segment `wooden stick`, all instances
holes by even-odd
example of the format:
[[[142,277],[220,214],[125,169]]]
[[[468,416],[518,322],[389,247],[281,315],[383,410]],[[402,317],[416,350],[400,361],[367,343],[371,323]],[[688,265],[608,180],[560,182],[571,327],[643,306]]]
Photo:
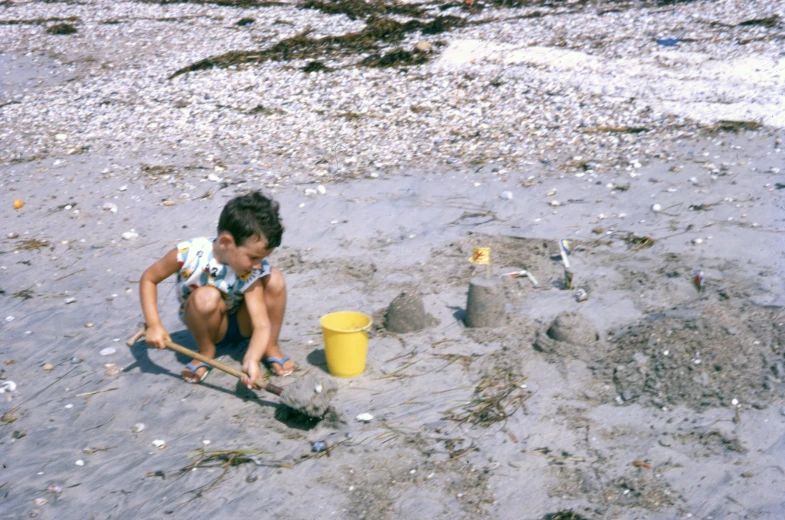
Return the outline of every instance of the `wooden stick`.
[[[235,369],[221,362],[203,355],[197,352],[177,344],[171,341],[166,341],[166,347],[174,351],[202,362],[212,367],[236,377],[239,379],[246,375],[244,372]],[[283,388],[271,384],[260,378],[253,383],[262,390],[265,390],[279,396],[283,390]],[[145,335],[146,328],[144,325],[125,343],[129,346],[134,345],[139,339]]]

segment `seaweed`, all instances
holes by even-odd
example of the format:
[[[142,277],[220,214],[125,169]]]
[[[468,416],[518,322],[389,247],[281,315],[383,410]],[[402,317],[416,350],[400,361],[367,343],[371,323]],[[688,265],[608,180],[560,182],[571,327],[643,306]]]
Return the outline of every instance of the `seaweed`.
[[[375,54],[368,57],[361,61],[361,65],[378,68],[384,68],[403,65],[419,65],[427,62],[428,59],[426,54],[416,50],[411,52],[398,48],[383,55]]]
[[[424,63],[427,59],[426,55],[419,56],[420,51],[391,51],[389,57],[379,53],[380,43],[392,43],[400,41],[409,33],[420,30],[434,34],[465,25],[466,21],[462,18],[453,16],[441,16],[427,23],[416,20],[410,20],[403,23],[388,18],[372,16],[368,19],[366,27],[362,31],[335,36],[316,38],[309,36],[311,29],[299,33],[292,37],[280,41],[267,49],[250,51],[233,51],[220,55],[203,59],[176,71],[169,76],[169,80],[189,72],[247,64],[258,64],[270,61],[287,61],[301,59],[310,59],[371,53],[371,57],[359,62],[362,66],[387,67],[400,64],[413,65]],[[404,53],[412,54],[408,58]]]
[[[500,369],[496,373],[482,378],[476,387],[472,399],[466,404],[461,406],[458,414],[449,409],[446,419],[461,423],[468,423],[485,427],[505,420],[523,407],[529,396],[525,393],[520,384],[527,378],[513,374],[509,369]]]
[[[77,33],[77,29],[73,25],[65,23],[59,23],[54,25],[47,27],[46,32],[53,35],[69,35]]]
[[[386,2],[383,0],[372,0],[367,2],[363,0],[308,0],[301,5],[302,8],[318,10],[326,14],[343,14],[353,20],[364,19],[376,15],[399,15],[415,17],[419,17],[423,15],[423,11],[419,4],[404,4],[393,2]]]
[[[720,120],[712,126],[708,128],[710,132],[726,132],[739,133],[744,130],[754,131],[760,129],[763,125],[759,122],[755,121],[733,120]]]

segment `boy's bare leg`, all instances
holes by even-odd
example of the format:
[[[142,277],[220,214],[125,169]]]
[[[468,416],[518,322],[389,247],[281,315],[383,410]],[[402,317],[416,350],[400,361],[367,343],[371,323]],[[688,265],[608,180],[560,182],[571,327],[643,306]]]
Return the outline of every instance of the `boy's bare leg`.
[[[273,267],[270,274],[262,279],[264,290],[264,300],[271,326],[269,341],[262,358],[271,358],[283,359],[284,355],[281,351],[278,343],[284,317],[287,299],[287,292],[283,273],[278,269]],[[244,304],[238,313],[238,324],[243,335],[249,337],[251,333],[250,319]],[[278,375],[291,371],[295,368],[295,362],[290,359],[285,362],[283,366],[274,363],[271,368]]]
[[[184,320],[195,340],[199,353],[214,359],[216,352],[216,344],[222,340],[226,333],[228,326],[225,304],[217,288],[205,286],[194,290],[185,302],[184,315]],[[198,382],[208,369],[202,366],[194,373],[186,367],[182,372],[182,378],[192,382]]]

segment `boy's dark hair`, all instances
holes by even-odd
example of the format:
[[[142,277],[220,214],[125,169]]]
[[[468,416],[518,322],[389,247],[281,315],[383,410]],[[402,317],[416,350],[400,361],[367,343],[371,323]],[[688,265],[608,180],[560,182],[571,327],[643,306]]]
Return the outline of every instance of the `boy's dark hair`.
[[[256,236],[268,240],[267,248],[274,248],[280,246],[284,228],[281,222],[278,203],[256,191],[236,197],[228,202],[221,213],[218,224],[218,233],[227,232],[231,234],[237,246],[242,246],[247,239]]]

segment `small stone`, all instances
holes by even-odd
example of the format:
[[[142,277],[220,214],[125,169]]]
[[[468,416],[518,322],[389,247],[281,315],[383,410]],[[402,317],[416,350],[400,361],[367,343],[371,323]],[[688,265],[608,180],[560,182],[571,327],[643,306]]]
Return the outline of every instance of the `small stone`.
[[[132,230],[125,232],[121,235],[124,240],[134,240],[134,239],[138,238],[139,234],[137,233],[132,229]]]
[[[42,368],[47,371],[51,371],[54,367],[52,364],[48,363],[47,363],[43,365]]]
[[[549,205],[553,207],[557,207],[561,205],[561,204],[559,201],[555,200],[549,202]]]
[[[65,304],[69,304],[73,303],[77,301],[76,298],[72,297],[68,297],[70,298],[66,298],[64,301]]]
[[[513,193],[510,191],[503,191],[502,193],[501,191],[500,198],[503,200],[512,200],[513,198]]]
[[[327,446],[325,442],[321,441],[317,441],[312,444],[312,452],[321,452],[326,450]]]
[[[116,205],[112,203],[108,202],[104,204],[103,204],[102,208],[104,211],[108,211],[112,213],[117,213],[118,209]]]
[[[14,232],[10,232],[9,234],[8,232],[7,238],[12,239],[18,238],[18,233]]]
[[[175,205],[175,201],[168,199],[167,199],[162,202],[163,207],[164,206],[169,206],[167,207],[173,206]]]
[[[145,426],[146,427],[144,423],[137,423],[132,426],[131,431],[133,433],[139,433],[145,430]]]
[[[251,474],[253,475],[248,475],[246,478],[246,482],[248,483],[252,483],[259,479],[258,478],[258,477],[259,476]]]
[[[654,204],[651,206],[651,210],[656,213],[662,211],[662,206],[659,204]]]
[[[20,199],[16,198],[18,199],[14,199],[13,204],[14,209],[20,209],[24,206],[24,202]]]
[[[73,364],[78,364],[82,362],[83,360],[83,359],[76,357],[72,357],[70,361]]]
[[[86,323],[85,326],[86,328],[90,328],[94,327],[94,323],[90,322]]]
[[[420,52],[426,53],[430,53],[433,49],[433,45],[430,43],[426,41],[420,41],[415,45],[415,49]]]

